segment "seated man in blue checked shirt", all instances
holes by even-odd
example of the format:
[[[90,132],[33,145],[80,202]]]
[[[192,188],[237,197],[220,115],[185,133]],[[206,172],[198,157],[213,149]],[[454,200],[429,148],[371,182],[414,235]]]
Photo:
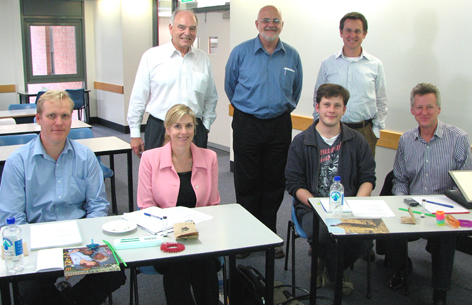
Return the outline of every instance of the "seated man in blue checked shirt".
[[[427,83],[420,83],[414,87],[410,95],[411,113],[418,122],[418,126],[404,133],[400,138],[394,164],[394,176],[392,194],[397,195],[419,195],[442,194],[456,185],[448,173],[451,170],[472,170],[472,164],[470,155],[471,147],[468,135],[462,130],[454,126],[443,123],[438,119],[441,109],[441,99],[439,90],[435,85]],[[446,304],[446,293],[451,287],[451,280],[455,250],[455,238],[448,235],[444,237],[429,238],[426,250],[432,254],[432,267],[433,305],[439,305]],[[390,282],[390,288],[397,289],[404,286],[407,272],[412,273],[411,259],[406,267],[407,244],[406,240],[390,239],[387,242],[386,261],[397,270]]]
[[[17,224],[34,223],[78,219],[88,217],[105,217],[110,205],[106,198],[102,171],[95,155],[89,148],[67,138],[70,130],[74,103],[65,91],[51,90],[43,94],[37,104],[36,121],[42,127],[39,136],[14,152],[6,161],[0,188],[0,226],[5,226],[7,217],[15,217]],[[86,276],[78,283],[72,287],[66,282],[61,283],[56,290],[55,284],[57,277],[44,275],[39,279],[19,282],[20,296],[23,304],[102,304],[109,294],[125,283],[126,277],[123,271],[92,274]]]

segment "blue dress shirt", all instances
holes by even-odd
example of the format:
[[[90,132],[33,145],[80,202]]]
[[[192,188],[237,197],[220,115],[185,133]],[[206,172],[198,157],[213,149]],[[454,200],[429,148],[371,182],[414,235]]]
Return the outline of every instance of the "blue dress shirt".
[[[269,119],[277,117],[286,112],[292,112],[297,106],[301,93],[303,78],[302,66],[299,54],[294,48],[280,40],[273,54],[269,55],[262,45],[258,35],[256,38],[244,42],[233,49],[226,65],[225,78],[225,91],[232,105],[244,113],[251,114],[260,119]]]
[[[17,224],[46,222],[60,220],[78,219],[84,217],[97,217],[106,216],[110,203],[107,201],[103,178],[103,174],[96,157],[90,149],[72,140],[67,139],[62,153],[56,161],[46,153],[39,136],[14,152],[6,161],[0,188],[0,226],[5,226],[7,217],[15,217]]]

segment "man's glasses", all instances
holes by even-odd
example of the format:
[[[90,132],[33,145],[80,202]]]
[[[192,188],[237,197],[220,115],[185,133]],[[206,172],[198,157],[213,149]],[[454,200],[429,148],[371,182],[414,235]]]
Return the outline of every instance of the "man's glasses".
[[[266,18],[263,19],[258,21],[264,24],[269,24],[271,21],[272,23],[277,25],[281,23],[281,20],[277,18],[272,19]]]

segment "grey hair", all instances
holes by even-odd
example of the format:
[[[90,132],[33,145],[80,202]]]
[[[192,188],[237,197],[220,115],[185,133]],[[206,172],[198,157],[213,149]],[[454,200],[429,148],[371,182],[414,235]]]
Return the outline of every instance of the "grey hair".
[[[170,25],[172,25],[173,27],[174,23],[175,17],[179,12],[186,11],[190,12],[194,17],[196,21],[196,22],[198,26],[198,18],[193,10],[189,9],[179,9],[181,8],[174,10],[171,16],[170,21]]]
[[[436,98],[436,104],[440,109],[441,105],[441,97],[439,89],[434,84],[428,83],[418,83],[412,90],[410,96],[410,100],[411,106],[413,109],[414,103],[414,99],[416,95],[423,95],[431,93],[435,94]]]

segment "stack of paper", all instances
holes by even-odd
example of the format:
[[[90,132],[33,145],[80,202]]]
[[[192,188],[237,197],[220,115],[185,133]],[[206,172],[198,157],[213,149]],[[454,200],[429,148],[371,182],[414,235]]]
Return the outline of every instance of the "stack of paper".
[[[353,215],[357,218],[378,218],[391,217],[395,217],[394,213],[393,213],[384,200],[376,200],[362,199],[362,197],[358,197],[358,199],[349,199],[349,206],[351,207]]]
[[[426,197],[414,196],[413,198],[421,204],[423,199],[427,200],[425,207],[426,211],[434,215],[438,210],[442,211],[446,214],[463,214],[471,212],[459,204],[443,195],[438,195],[436,196],[430,196]]]
[[[82,244],[82,241],[79,229],[76,221],[59,221],[57,222],[49,222],[45,223],[31,224],[30,229],[30,233],[31,249],[33,250],[49,248]]]
[[[167,216],[167,230],[173,230],[174,223],[180,223],[190,221],[197,223],[214,218],[196,210],[184,207],[176,207],[163,209],[156,207],[151,207],[149,208],[129,213],[124,213],[122,218],[135,223],[142,228],[152,234],[157,234],[163,231],[163,222],[160,218]],[[155,217],[146,216],[145,213],[153,216]]]

